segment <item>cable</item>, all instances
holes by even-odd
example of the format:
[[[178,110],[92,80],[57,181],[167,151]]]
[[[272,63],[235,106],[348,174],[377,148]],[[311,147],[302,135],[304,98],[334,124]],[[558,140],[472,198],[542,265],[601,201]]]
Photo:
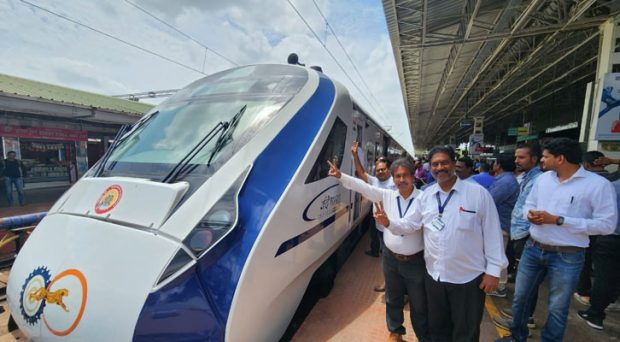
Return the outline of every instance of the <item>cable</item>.
[[[361,95],[377,114],[379,113],[372,103],[368,99],[357,85],[343,67],[338,61],[332,53],[327,47],[321,40],[316,32],[312,28],[309,24],[290,0],[286,0],[289,4],[304,23],[323,47],[338,66],[341,70],[347,77],[352,83],[354,87],[358,90]]]
[[[239,64],[210,47],[207,46],[197,40],[174,26],[154,15],[142,7],[128,0],[124,0],[129,4],[134,7],[156,20],[170,28],[174,30],[178,33],[190,40],[194,42],[204,48],[211,51],[218,56],[235,66],[239,66]]]
[[[192,71],[199,73],[203,75],[208,75],[201,71],[190,66],[177,61],[142,47],[133,43],[129,42],[117,37],[97,29],[78,21],[68,17],[32,3],[26,0],[20,0],[21,2],[48,13],[73,23],[110,38],[145,52]]]
[[[321,16],[324,20],[328,29],[333,35],[336,41],[345,54],[360,79],[368,92],[378,106],[384,116],[385,114],[380,102],[377,100],[372,91],[369,87],[363,76],[361,74],[352,59],[343,45],[339,39],[338,36],[333,29],[327,18],[326,18],[318,5],[315,0],[312,1],[315,7]]]

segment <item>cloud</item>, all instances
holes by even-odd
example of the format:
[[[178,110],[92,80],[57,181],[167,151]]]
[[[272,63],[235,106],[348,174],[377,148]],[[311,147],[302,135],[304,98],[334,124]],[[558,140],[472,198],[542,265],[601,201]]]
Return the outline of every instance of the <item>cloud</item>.
[[[178,65],[32,7],[17,0],[0,1],[0,12],[5,19],[0,22],[0,72],[41,81],[108,94],[116,94],[180,88],[207,74],[230,68],[232,64],[217,54],[221,54],[239,64],[285,63],[289,53],[296,52],[303,63],[322,66],[327,74],[345,85],[357,101],[385,126],[391,126],[390,133],[412,151],[400,86],[380,1],[363,0],[355,1],[318,0],[317,4],[367,83],[371,96],[332,34],[312,1],[290,0],[322,41],[317,40],[286,0],[267,0],[196,1],[130,0],[137,5],[194,38],[195,42],[123,0],[102,2],[29,0],[36,4],[75,19],[85,24],[187,66]],[[326,45],[345,70],[346,75],[321,45]]]

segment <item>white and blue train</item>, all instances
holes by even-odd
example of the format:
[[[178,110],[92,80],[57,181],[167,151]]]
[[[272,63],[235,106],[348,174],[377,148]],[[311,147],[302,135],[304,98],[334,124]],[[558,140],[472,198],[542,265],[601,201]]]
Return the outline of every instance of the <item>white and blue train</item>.
[[[358,107],[343,86],[315,70],[289,65],[256,65],[236,68],[214,74],[192,84],[146,114],[134,125],[118,134],[113,145],[101,161],[59,199],[22,247],[12,269],[7,292],[12,317],[24,334],[35,340],[116,341],[160,341],[183,340],[220,341],[277,341],[284,333],[317,269],[333,254],[368,212],[370,204],[329,177],[327,159],[336,160],[343,170],[353,172],[349,149],[354,140],[361,141],[369,166],[379,155],[398,155],[401,148]]]

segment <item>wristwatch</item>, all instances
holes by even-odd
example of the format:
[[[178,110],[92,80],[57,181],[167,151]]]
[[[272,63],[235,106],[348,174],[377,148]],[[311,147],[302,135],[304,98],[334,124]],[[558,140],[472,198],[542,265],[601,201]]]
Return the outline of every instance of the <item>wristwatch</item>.
[[[562,216],[558,216],[556,220],[556,225],[560,226],[563,225],[564,221],[564,217]]]

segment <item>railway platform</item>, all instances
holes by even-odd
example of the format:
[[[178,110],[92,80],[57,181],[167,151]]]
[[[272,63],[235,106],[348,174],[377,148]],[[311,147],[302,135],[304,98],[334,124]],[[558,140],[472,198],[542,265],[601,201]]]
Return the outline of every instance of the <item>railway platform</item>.
[[[369,247],[368,234],[366,234],[342,268],[336,277],[333,288],[328,296],[319,300],[313,308],[293,337],[292,342],[339,341],[386,341],[389,334],[386,329],[384,295],[373,290],[375,286],[382,282],[382,272],[380,258],[368,257],[363,251]],[[577,315],[577,311],[585,309],[583,305],[572,299],[565,341],[585,342],[590,341],[604,342],[620,341],[620,312],[608,312],[603,331],[594,330],[588,326]],[[480,342],[491,342],[500,337],[508,335],[508,332],[495,326],[493,318],[502,317],[499,311],[503,308],[510,308],[515,284],[508,284],[509,294],[506,298],[486,297],[485,310],[481,326]],[[539,299],[534,317],[538,327],[532,330],[532,336],[528,341],[535,342],[540,341],[540,332],[547,314],[548,287],[546,282],[541,285]],[[418,341],[413,332],[409,318],[408,308],[405,307],[406,326],[407,334],[403,336],[405,341],[410,342]]]

